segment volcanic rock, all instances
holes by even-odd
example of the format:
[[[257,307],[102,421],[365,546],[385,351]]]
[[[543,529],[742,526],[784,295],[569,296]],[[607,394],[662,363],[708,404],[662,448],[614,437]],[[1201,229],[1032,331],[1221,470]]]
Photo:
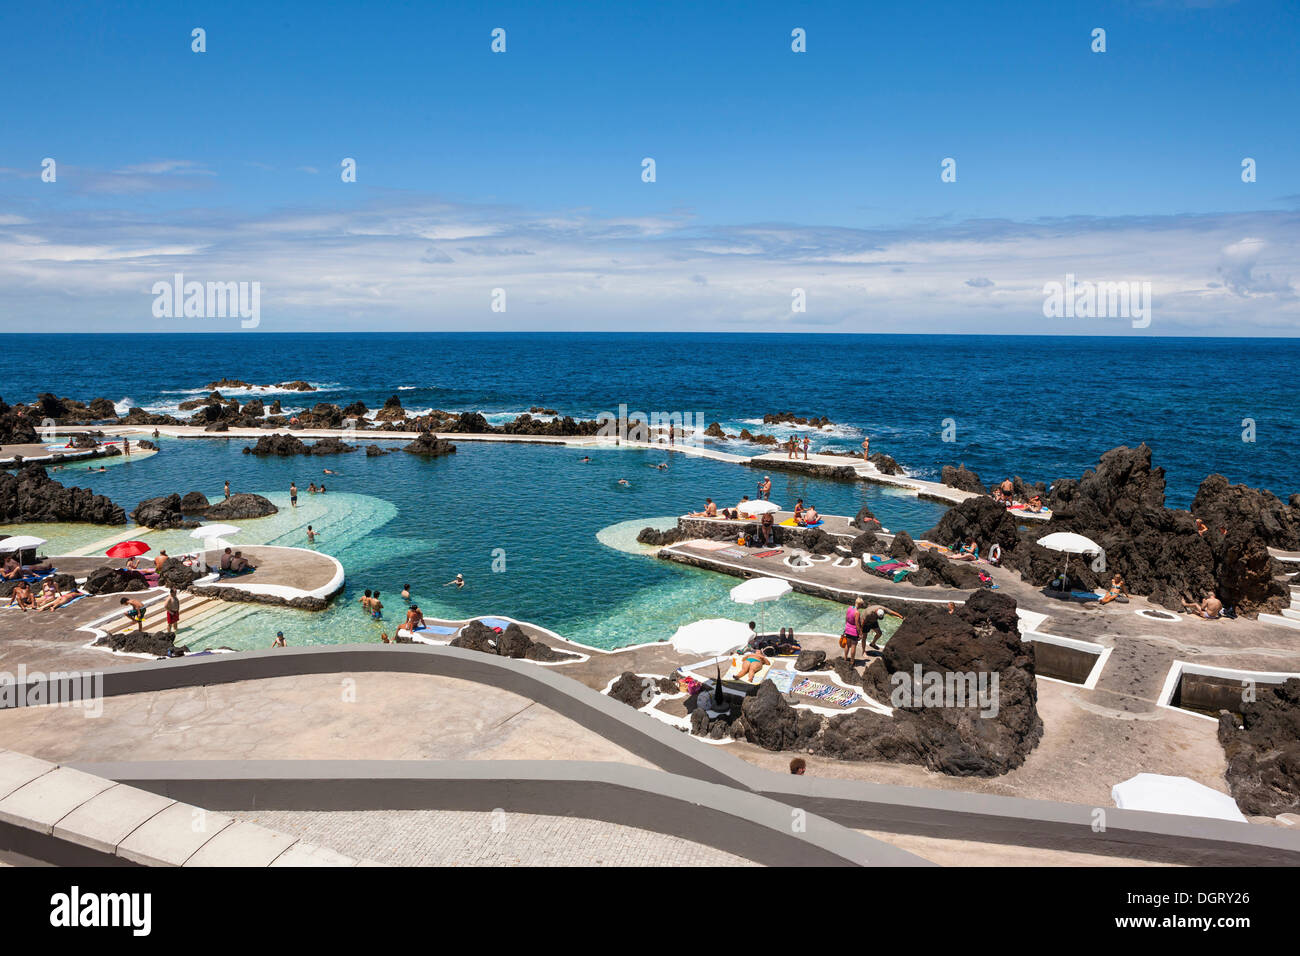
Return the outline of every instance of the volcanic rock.
[[[137,524],[154,529],[195,528],[199,526],[199,522],[187,519],[181,496],[177,494],[170,494],[141,501],[131,513],[131,517]]]
[[[1270,816],[1300,812],[1300,678],[1291,678],[1277,687],[1260,686],[1257,700],[1242,704],[1242,719],[1240,723],[1232,714],[1222,712],[1219,719],[1218,738],[1224,749],[1227,766],[1225,775],[1233,797],[1244,814],[1255,816]]]
[[[143,572],[107,566],[94,569],[80,587],[85,593],[93,595],[123,592],[133,592],[147,590],[149,585]]]
[[[822,717],[807,710],[797,710],[789,705],[773,682],[765,679],[755,694],[745,698],[742,705],[740,722],[747,740],[769,750],[805,750],[810,748],[822,725]]]
[[[988,490],[981,481],[977,474],[969,470],[963,464],[956,468],[946,465],[941,469],[941,480],[944,485],[977,494],[988,494]]]
[[[237,493],[210,506],[207,510],[205,516],[208,520],[225,520],[258,518],[278,513],[278,508],[265,497],[250,493]]]
[[[23,466],[17,474],[0,471],[0,523],[41,522],[82,522],[111,525],[126,524],[125,511],[109,499],[84,488],[67,487],[49,478],[42,466],[30,464]]]
[[[674,544],[686,539],[691,536],[679,526],[674,526],[665,530],[660,531],[652,527],[644,527],[638,534],[636,539],[639,543],[654,546],[664,546]]]
[[[426,457],[436,457],[456,453],[456,446],[448,441],[436,437],[430,432],[422,432],[414,441],[402,447],[402,451]]]
[[[889,557],[900,558],[910,558],[916,553],[917,549],[912,537],[905,531],[900,531],[895,534],[888,550]]]
[[[854,518],[850,521],[850,525],[854,528],[866,531],[879,531],[883,528],[881,524],[869,507],[864,506],[859,510]]]
[[[182,656],[187,653],[187,647],[174,645],[175,636],[164,632],[149,633],[131,630],[122,633],[105,635],[94,642],[95,646],[108,648],[118,653],[147,654],[160,658]]]
[[[803,672],[818,670],[826,666],[826,651],[807,649],[800,652],[795,661],[794,666],[795,670]]]

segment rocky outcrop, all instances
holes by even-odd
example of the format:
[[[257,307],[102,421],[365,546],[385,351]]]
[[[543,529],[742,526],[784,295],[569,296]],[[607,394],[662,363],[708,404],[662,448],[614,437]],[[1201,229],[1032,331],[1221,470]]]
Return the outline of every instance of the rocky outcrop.
[[[34,444],[38,442],[38,435],[35,429],[40,420],[34,422],[22,407],[11,407],[0,398],[0,444]]]
[[[201,574],[196,569],[186,566],[179,558],[169,557],[158,571],[158,578],[160,586],[182,590],[188,589]]]
[[[96,640],[94,646],[106,648],[118,653],[146,654],[161,658],[182,656],[187,653],[187,647],[174,644],[175,636],[164,632],[149,633],[131,630],[122,633],[106,635]]]
[[[422,432],[414,441],[402,447],[402,451],[428,458],[437,457],[456,453],[456,446],[450,442],[436,437],[432,432]]]
[[[278,508],[265,497],[250,493],[237,493],[208,507],[205,517],[208,520],[229,520],[259,518],[278,513]]]
[[[1259,688],[1257,700],[1243,704],[1241,720],[1226,712],[1220,714],[1218,734],[1228,764],[1225,776],[1234,799],[1244,814],[1258,816],[1275,816],[1279,814],[1300,812],[1300,679],[1292,678],[1280,686]]]
[[[387,399],[382,407],[376,412],[374,419],[381,422],[388,421],[399,421],[406,418],[406,413],[398,396],[394,394]]]
[[[637,709],[649,703],[657,693],[672,695],[680,693],[677,684],[669,678],[658,678],[624,671],[606,693],[612,698]]]
[[[905,530],[895,533],[888,550],[889,557],[904,559],[911,558],[915,555],[917,548],[911,536]]]
[[[882,530],[881,522],[877,519],[869,507],[863,506],[850,522],[851,527],[864,531],[869,531],[878,532]]]
[[[1211,475],[1202,485],[1194,508],[1208,527],[1199,535],[1192,512],[1165,508],[1165,470],[1151,466],[1151,450],[1143,444],[1137,448],[1118,447],[1103,454],[1096,469],[1086,472],[1081,479],[1060,479],[1052,487],[1053,518],[1024,531],[1014,551],[1004,547],[1005,561],[1031,583],[1044,586],[1061,570],[1062,556],[1035,545],[1036,538],[1057,531],[1072,531],[1090,538],[1104,550],[1104,564],[1094,559],[1070,562],[1073,583],[1092,589],[1117,571],[1123,575],[1131,593],[1148,596],[1153,602],[1177,611],[1186,595],[1198,597],[1210,590],[1241,615],[1285,608],[1289,600],[1285,585],[1277,579],[1277,564],[1266,552],[1270,541],[1292,541],[1294,512],[1269,493],[1230,484],[1221,476]]]
[[[874,532],[866,531],[855,537],[849,545],[850,554],[854,557],[859,557],[864,554],[878,552],[880,542]]]
[[[104,566],[93,570],[81,586],[81,590],[91,595],[125,592],[133,592],[146,590],[150,587],[142,572],[108,566]]]
[[[808,672],[823,669],[826,665],[827,653],[821,650],[806,649],[801,651],[794,663],[795,671]]]
[[[704,436],[717,439],[725,439],[728,437],[718,422],[715,421],[709,424],[704,431]]]
[[[665,530],[660,531],[652,527],[645,527],[637,535],[637,541],[642,544],[660,547],[677,543],[683,540],[687,540],[690,536],[681,526],[674,526]]]
[[[294,435],[275,433],[260,437],[254,446],[244,448],[243,453],[261,456],[276,456],[285,457],[295,455],[311,455],[318,456],[348,453],[356,450],[356,446],[348,445],[336,437],[325,437],[309,446]]]
[[[810,750],[822,728],[823,718],[811,711],[794,709],[770,680],[764,680],[756,693],[746,698],[742,704],[740,722],[746,740],[769,750]]]
[[[892,457],[883,453],[874,453],[869,456],[869,460],[881,474],[888,475],[899,475],[904,474],[904,470],[900,464]]]
[[[517,624],[512,622],[501,634],[477,620],[466,625],[449,645],[501,656],[543,662],[551,662],[572,659],[577,655],[555,650],[540,642],[529,638]]]
[[[1015,549],[1020,541],[1019,528],[1007,508],[986,495],[967,499],[946,512],[935,527],[926,532],[925,538],[936,543],[949,546],[973,536],[981,549],[981,554],[987,554],[993,544],[998,544],[1003,552]]]
[[[956,468],[945,464],[941,471],[941,480],[943,485],[978,494],[987,494],[988,490],[981,481],[978,475],[961,464]]]
[[[892,718],[864,711],[830,718],[817,748],[819,753],[844,759],[890,760],[919,764],[931,770],[959,776],[996,776],[1018,767],[1042,736],[1042,722],[1037,712],[1033,645],[1020,642],[1014,600],[988,591],[978,593],[952,614],[936,607],[913,612],[886,644],[881,658],[867,669],[877,673],[864,676],[863,685],[873,685],[877,694],[887,687],[895,710]],[[985,700],[933,695],[927,700],[923,688],[934,685],[934,674],[945,686],[970,688],[970,681],[958,682],[958,676],[973,675],[976,692],[981,674],[985,680]],[[911,693],[918,668],[923,680],[921,694]]]
[[[141,501],[129,516],[139,525],[156,529],[189,528],[197,528],[200,522],[188,516],[183,506],[183,500],[179,494],[171,494]],[[194,501],[188,494],[187,499]]]
[[[930,573],[917,581],[915,575],[909,575],[908,580],[919,585],[930,584],[966,590],[977,588],[981,585],[979,573],[971,563],[952,561],[933,551],[925,550],[919,553],[915,559],[921,571]]]
[[[371,444],[365,447],[365,453],[367,457],[376,457],[385,455],[390,453],[390,450],[382,448],[379,445]]]
[[[50,478],[42,467],[32,464],[23,466],[16,474],[0,471],[0,523],[39,522],[81,522],[109,525],[126,524],[126,511],[106,497],[84,488],[66,487]]]
[[[813,417],[800,417],[791,412],[785,412],[764,414],[763,419],[763,424],[783,424],[819,428],[830,426],[834,423],[827,416]]]

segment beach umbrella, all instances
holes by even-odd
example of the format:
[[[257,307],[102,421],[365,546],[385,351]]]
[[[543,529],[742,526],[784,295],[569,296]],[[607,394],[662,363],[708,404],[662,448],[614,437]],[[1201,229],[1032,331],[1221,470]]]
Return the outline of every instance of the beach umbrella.
[[[1066,554],[1063,576],[1068,584],[1068,559],[1070,554],[1097,554],[1103,550],[1100,546],[1085,536],[1071,532],[1055,532],[1038,539],[1038,544],[1046,548]]]
[[[241,530],[229,524],[210,524],[201,526],[195,529],[191,533],[191,537],[200,539],[211,538],[222,538],[237,533]]]
[[[191,532],[191,537],[203,540],[203,552],[212,549],[222,549],[230,545],[224,540],[225,536],[238,533],[241,529],[228,524],[207,524],[195,529]],[[206,556],[203,562],[206,566]]]
[[[1230,796],[1186,777],[1147,773],[1141,773],[1112,787],[1111,796],[1117,808],[1222,819],[1245,823],[1247,819]]]
[[[760,621],[759,632],[763,633],[765,629],[765,608],[761,606],[779,599],[792,591],[790,583],[783,579],[768,577],[755,577],[731,589],[730,593],[731,599],[737,603],[751,605],[760,604]]]
[[[780,511],[780,506],[770,501],[769,500],[756,500],[742,501],[736,505],[736,510],[742,513],[754,515],[760,515],[766,513],[774,513]]]
[[[11,536],[0,540],[0,552],[18,551],[38,548],[46,543],[46,539],[42,539],[34,536],[22,535],[18,536]]]
[[[122,542],[113,546],[105,552],[109,558],[127,558],[141,555],[151,550],[149,545],[141,541],[133,540]]]
[[[694,621],[677,629],[670,642],[675,651],[683,654],[716,656],[724,654],[748,642],[751,632],[746,624],[728,619],[714,618]]]

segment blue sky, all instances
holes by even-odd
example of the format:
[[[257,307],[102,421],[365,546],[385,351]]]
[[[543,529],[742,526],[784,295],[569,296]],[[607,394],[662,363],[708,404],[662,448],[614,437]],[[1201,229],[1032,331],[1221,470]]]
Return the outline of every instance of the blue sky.
[[[284,330],[374,328],[757,328],[835,331],[1000,331],[1117,333],[1125,322],[1043,319],[1042,285],[1070,273],[1095,281],[1152,281],[1155,322],[1141,334],[1294,334],[1300,211],[1300,6],[1290,2],[1152,3],[706,4],[138,4],[127,10],[57,3],[5,7],[0,18],[0,69],[7,103],[0,144],[0,307],[6,327],[57,320],[72,331],[149,320],[152,282],[179,272],[198,280],[262,282],[264,327]],[[508,290],[507,312],[488,310],[491,288]],[[357,159],[357,183],[340,182],[341,158]],[[957,182],[940,182],[942,158],[957,159]],[[808,312],[791,313],[792,288],[807,290]],[[492,28],[506,29],[507,53],[490,52]],[[190,51],[192,28],[207,30],[207,53]],[[57,160],[57,183],[40,181],[42,158]],[[1242,158],[1257,160],[1258,182],[1241,182]],[[807,53],[790,51],[793,28],[807,31]],[[657,181],[641,182],[642,157],[655,158]],[[1093,28],[1106,29],[1106,53],[1091,52]],[[188,320],[177,327],[211,332],[214,320]]]

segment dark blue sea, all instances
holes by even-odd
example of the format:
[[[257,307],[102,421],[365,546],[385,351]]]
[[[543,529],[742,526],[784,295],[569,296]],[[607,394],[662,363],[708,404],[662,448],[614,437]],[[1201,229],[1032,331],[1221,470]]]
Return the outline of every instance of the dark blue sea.
[[[258,384],[303,379],[321,387],[309,396],[278,394],[287,407],[319,400],[342,403],[358,397],[374,408],[395,392],[408,409],[480,410],[499,423],[536,404],[584,418],[606,411],[687,412],[738,430],[789,432],[760,427],[763,413],[784,411],[830,418],[837,426],[814,437],[814,447],[858,448],[864,434],[918,477],[936,477],[942,464],[963,462],[988,482],[1013,473],[1035,481],[1079,475],[1111,446],[1147,442],[1168,474],[1171,505],[1187,506],[1201,478],[1214,471],[1285,496],[1300,489],[1296,450],[1300,435],[1300,340],[966,336],[577,333],[516,334],[430,333],[279,334],[250,331],[230,334],[0,335],[0,396],[13,403],[45,390],[86,400],[98,396],[164,412],[201,393],[206,383],[226,376]],[[1254,423],[1254,441],[1243,441],[1247,418]]]

